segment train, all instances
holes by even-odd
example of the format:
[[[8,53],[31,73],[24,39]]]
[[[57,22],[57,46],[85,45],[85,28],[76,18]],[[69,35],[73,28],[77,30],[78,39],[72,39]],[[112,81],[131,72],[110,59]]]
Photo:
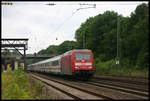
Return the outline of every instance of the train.
[[[27,66],[27,70],[29,71],[38,72],[46,73],[60,75],[64,75],[74,77],[84,78],[88,79],[88,78],[92,77],[95,71],[94,62],[94,56],[91,50],[87,49],[75,49],[66,52],[58,56],[52,57],[52,58],[37,62],[38,63],[34,63]]]

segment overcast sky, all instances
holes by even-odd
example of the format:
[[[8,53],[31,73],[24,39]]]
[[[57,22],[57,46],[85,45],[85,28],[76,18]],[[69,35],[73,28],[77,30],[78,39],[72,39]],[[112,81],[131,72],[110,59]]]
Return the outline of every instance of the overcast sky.
[[[114,11],[124,16],[125,17],[130,16],[131,12],[133,12],[139,4],[144,3],[149,3],[145,1],[143,2],[92,2],[60,2],[56,1],[58,2],[13,2],[12,1],[13,5],[2,5],[2,18],[1,16],[2,21],[1,26],[2,24],[2,38],[29,38],[28,45],[28,49],[26,53],[32,53],[40,51],[41,49],[45,49],[50,45],[58,45],[65,41],[66,40],[74,40],[75,42],[75,31],[79,28],[82,23],[86,21],[89,17],[93,17],[99,14],[103,14],[106,11]],[[96,8],[87,8],[88,7],[93,7],[93,5],[80,5],[82,4],[96,4]],[[57,4],[52,6],[47,5],[44,4],[51,3]],[[80,8],[86,8],[88,9],[78,9]],[[57,38],[58,40],[55,39]]]

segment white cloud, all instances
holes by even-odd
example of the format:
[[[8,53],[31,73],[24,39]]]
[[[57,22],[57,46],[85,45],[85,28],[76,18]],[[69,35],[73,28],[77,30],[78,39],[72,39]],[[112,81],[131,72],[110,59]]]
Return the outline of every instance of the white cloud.
[[[68,40],[74,40],[74,36],[76,29],[80,27],[81,23],[85,22],[87,18],[98,15],[98,14],[102,14],[106,11],[109,10],[114,11],[119,13],[117,14],[121,14],[124,16],[130,16],[131,12],[133,12],[138,4],[140,4],[143,2],[53,2],[57,5],[52,6],[44,5],[48,2],[12,2],[15,3],[11,6],[2,6],[2,38],[29,38],[28,44],[30,48],[27,52],[27,53],[31,53],[38,52],[39,50],[47,48],[50,45],[54,44],[58,45],[62,43],[63,41]],[[77,5],[80,3],[87,3],[92,4],[97,3],[96,8],[84,9],[82,9],[78,11],[71,17],[70,16],[80,7],[86,7],[88,6],[83,6]],[[124,5],[125,3],[128,4],[136,3],[136,5]],[[62,4],[69,4],[67,5],[60,5]],[[72,4],[78,4],[76,5],[70,5]],[[58,40],[55,40],[57,36]]]

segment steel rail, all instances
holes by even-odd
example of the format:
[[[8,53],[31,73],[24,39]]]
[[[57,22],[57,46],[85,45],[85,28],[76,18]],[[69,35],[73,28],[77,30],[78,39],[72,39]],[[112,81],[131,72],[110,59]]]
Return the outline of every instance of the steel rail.
[[[137,87],[135,86],[137,85],[131,85],[130,83],[126,83],[131,86],[128,86],[122,83],[123,84],[119,83],[115,84],[117,82],[105,81],[107,82],[103,81],[105,82],[101,81],[91,81],[91,82],[105,84],[106,85],[110,85],[124,88],[135,90],[143,92],[148,92],[149,90],[145,88],[145,89]],[[137,86],[139,86],[138,84]]]
[[[99,94],[96,93],[91,91],[80,88],[72,85],[66,84],[68,83],[63,83],[59,81],[52,79],[49,78],[45,76],[37,74],[35,74],[35,75],[45,78],[54,82],[55,82],[68,86],[72,88],[74,88],[87,93],[92,95],[100,97],[106,99],[113,100],[115,99],[110,98],[110,97]]]
[[[102,80],[107,80],[108,81],[109,80],[119,82],[125,83],[129,83],[130,81],[130,84],[145,85],[148,85],[148,82],[144,82],[133,80],[125,80],[123,79],[122,81],[121,77],[119,80],[119,78],[115,78],[103,77],[94,77],[91,79]]]
[[[148,97],[149,94],[143,93],[136,91],[128,89],[126,89],[119,87],[121,88],[118,87],[105,85],[103,84],[104,85],[100,84],[96,84],[91,82],[87,82],[87,84],[95,85],[95,86],[107,88],[116,90],[121,91],[132,94],[141,96]]]
[[[60,89],[60,88],[54,86],[44,81],[43,81],[40,79],[31,75],[32,77],[37,79],[46,84],[49,86],[53,87],[54,89],[58,90],[67,95],[75,99],[76,100],[81,100],[79,97],[75,96],[74,95],[69,93],[65,91]],[[34,75],[35,75],[35,74],[34,73]]]

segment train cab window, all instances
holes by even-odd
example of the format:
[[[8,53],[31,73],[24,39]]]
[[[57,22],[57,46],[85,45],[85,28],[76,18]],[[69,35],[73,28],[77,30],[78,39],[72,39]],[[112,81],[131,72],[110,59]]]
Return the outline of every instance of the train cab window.
[[[89,54],[75,54],[75,59],[78,60],[90,60],[91,59],[91,55]]]

